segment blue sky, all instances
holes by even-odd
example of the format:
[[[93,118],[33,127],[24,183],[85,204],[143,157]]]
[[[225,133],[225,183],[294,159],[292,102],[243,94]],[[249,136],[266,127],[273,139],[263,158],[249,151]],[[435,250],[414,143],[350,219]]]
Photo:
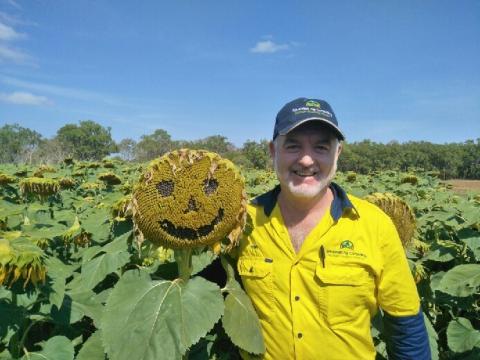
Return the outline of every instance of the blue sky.
[[[51,138],[62,125],[89,119],[111,128],[114,139],[132,138],[136,140],[156,129],[166,129],[174,139],[197,139],[211,135],[223,135],[239,147],[248,139],[258,140],[271,137],[275,115],[286,102],[301,96],[326,99],[332,106],[349,142],[370,139],[377,142],[420,140],[442,143],[480,138],[480,2],[476,0],[374,1],[300,1],[256,0],[94,1],[0,0],[0,125],[17,123]]]

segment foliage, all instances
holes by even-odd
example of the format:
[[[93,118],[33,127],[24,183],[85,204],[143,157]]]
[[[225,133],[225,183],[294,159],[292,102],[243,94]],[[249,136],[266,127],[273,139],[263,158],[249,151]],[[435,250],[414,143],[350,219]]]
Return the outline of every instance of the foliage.
[[[68,124],[58,130],[56,136],[51,139],[45,139],[35,131],[15,125],[5,125],[0,128],[0,163],[40,163],[59,164],[67,157],[72,157],[78,160],[99,160],[108,155],[112,155],[127,161],[150,161],[172,150],[184,148],[201,149],[215,152],[244,168],[263,170],[272,170],[272,165],[269,153],[269,140],[264,139],[259,141],[248,140],[240,147],[235,146],[223,135],[214,135],[195,140],[174,140],[165,129],[156,129],[153,133],[143,135],[138,142],[129,138],[123,139],[116,145],[110,136],[110,128],[105,128],[89,119],[88,121],[80,121],[80,125]],[[480,138],[459,143],[436,144],[424,141],[412,141],[401,143],[394,141],[384,144],[366,140],[350,143],[344,142],[342,154],[339,160],[339,171],[363,174],[393,169],[404,172],[421,170],[430,172],[443,179],[459,178],[468,179],[480,179]]]
[[[167,249],[157,247],[135,235],[129,205],[132,187],[124,184],[133,183],[138,179],[143,166],[115,164],[112,169],[111,162],[70,162],[56,167],[54,172],[45,173],[45,183],[60,183],[62,179],[73,179],[66,187],[56,188],[56,193],[43,191],[42,203],[34,197],[24,196],[18,180],[0,187],[0,275],[4,286],[0,286],[0,313],[10,315],[0,317],[0,358],[17,359],[104,359],[107,355],[109,359],[207,358],[238,358],[239,347],[254,354],[264,351],[259,323],[252,304],[230,271],[228,286],[220,285],[200,274],[218,257],[203,247],[192,250],[189,271],[185,273],[181,257]],[[111,187],[95,182],[105,171],[105,166],[122,180],[122,185]],[[7,166],[0,169],[3,174],[15,178],[16,166]],[[242,332],[241,324],[248,324],[248,332]],[[73,177],[74,172],[82,175]]]
[[[209,136],[205,138],[193,141],[189,145],[190,148],[197,149],[202,149],[217,153],[222,156],[224,156],[228,153],[232,151],[234,148],[233,144],[229,142],[225,136],[219,135],[212,135],[214,136]]]
[[[90,120],[80,121],[79,125],[72,124],[68,124],[64,126],[57,131],[56,138],[65,149],[77,159],[84,160],[99,160],[117,150],[116,146],[111,136],[111,129],[102,127],[100,124]]]
[[[259,169],[271,169],[272,167],[270,155],[269,150],[269,143],[267,140],[263,140],[258,143],[251,140],[247,140],[243,145],[241,151],[242,153],[250,163],[252,168]]]
[[[0,172],[17,180],[0,186],[0,251],[2,264],[22,263],[24,267],[15,282],[15,269],[0,288],[0,313],[9,315],[0,317],[0,358],[106,359],[138,358],[238,359],[240,350],[260,354],[263,350],[258,321],[251,303],[236,280],[231,260],[222,255],[221,260],[227,279],[226,283],[213,282],[203,273],[217,257],[208,249],[198,248],[193,251],[189,275],[181,277],[177,254],[158,248],[136,236],[128,207],[132,189],[144,166],[132,164],[115,164],[115,168],[106,170],[103,162],[91,163],[74,162],[57,166],[55,172],[43,174],[48,178],[58,182],[63,178],[75,179],[69,188],[63,188],[39,201],[34,197],[23,197],[16,172],[34,173],[34,167],[1,166]],[[406,173],[394,171],[385,171],[366,175],[358,174],[347,182],[347,173],[338,173],[336,181],[356,196],[365,197],[376,192],[395,194],[412,208],[417,222],[417,233],[407,253],[420,295],[434,359],[477,359],[480,355],[480,293],[480,201],[471,195],[460,197],[454,195],[434,176],[416,173],[417,184],[401,183]],[[274,172],[261,170],[244,171],[249,196],[256,196],[276,184]],[[381,319],[376,317],[372,331],[379,359],[384,359],[385,339],[381,331]],[[99,175],[111,170],[122,180],[122,184],[112,187],[96,182]],[[36,282],[28,281],[29,265],[35,275]]]
[[[17,124],[12,125],[6,124],[0,128],[0,163],[31,162],[31,155],[42,141],[42,137],[38,132],[22,127]]]
[[[339,170],[344,171],[352,170],[359,173],[366,174],[374,171],[396,169],[406,172],[412,169],[423,169],[423,171],[438,171],[439,176],[444,179],[455,178],[480,179],[480,138],[475,141],[469,139],[463,143],[435,144],[425,141],[400,143],[393,141],[387,144],[377,143],[368,140],[352,143],[345,143],[344,148],[339,160]]]
[[[143,135],[138,143],[136,144],[134,152],[135,154],[135,159],[138,161],[147,161],[155,158],[161,156],[167,152],[173,149],[173,144],[170,136],[165,130],[161,129],[156,129],[153,134],[149,135]],[[131,142],[128,146],[134,146]]]

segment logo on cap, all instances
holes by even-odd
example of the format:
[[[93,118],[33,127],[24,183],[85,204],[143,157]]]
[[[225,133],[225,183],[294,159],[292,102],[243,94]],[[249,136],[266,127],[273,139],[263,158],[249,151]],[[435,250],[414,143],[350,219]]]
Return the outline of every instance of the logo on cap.
[[[313,100],[309,100],[304,104],[309,107],[314,107],[320,109],[321,107],[320,103],[316,101]]]

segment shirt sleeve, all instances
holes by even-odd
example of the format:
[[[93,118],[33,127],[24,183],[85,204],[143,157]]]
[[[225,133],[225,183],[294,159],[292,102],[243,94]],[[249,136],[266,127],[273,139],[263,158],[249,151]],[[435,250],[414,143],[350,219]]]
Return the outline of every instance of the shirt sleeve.
[[[382,213],[379,219],[378,227],[379,243],[382,266],[381,271],[377,285],[378,289],[378,301],[381,308],[386,312],[393,316],[411,316],[419,314],[420,302],[416,286],[408,264],[405,252],[394,224],[388,216]]]
[[[431,355],[427,333],[422,312],[420,310],[418,315],[402,317],[394,317],[385,312],[383,317],[384,327],[384,331],[387,338],[387,352],[390,360],[408,360],[412,359],[419,360],[431,360]]]
[[[409,267],[405,252],[394,224],[389,217],[385,216],[379,222],[380,247],[383,264],[382,271],[378,285],[378,302],[384,313],[384,327],[387,340],[387,351],[390,359],[401,360],[413,359],[418,360],[427,360],[431,358],[428,336],[426,329],[422,312],[420,308],[420,301],[415,283]]]

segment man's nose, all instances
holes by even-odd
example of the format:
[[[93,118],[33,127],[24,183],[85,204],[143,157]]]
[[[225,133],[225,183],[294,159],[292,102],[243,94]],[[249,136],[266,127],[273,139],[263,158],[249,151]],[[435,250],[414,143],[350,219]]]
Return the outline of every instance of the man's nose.
[[[300,156],[298,160],[298,163],[305,167],[307,167],[313,165],[315,162],[312,154],[308,151],[303,151]]]

